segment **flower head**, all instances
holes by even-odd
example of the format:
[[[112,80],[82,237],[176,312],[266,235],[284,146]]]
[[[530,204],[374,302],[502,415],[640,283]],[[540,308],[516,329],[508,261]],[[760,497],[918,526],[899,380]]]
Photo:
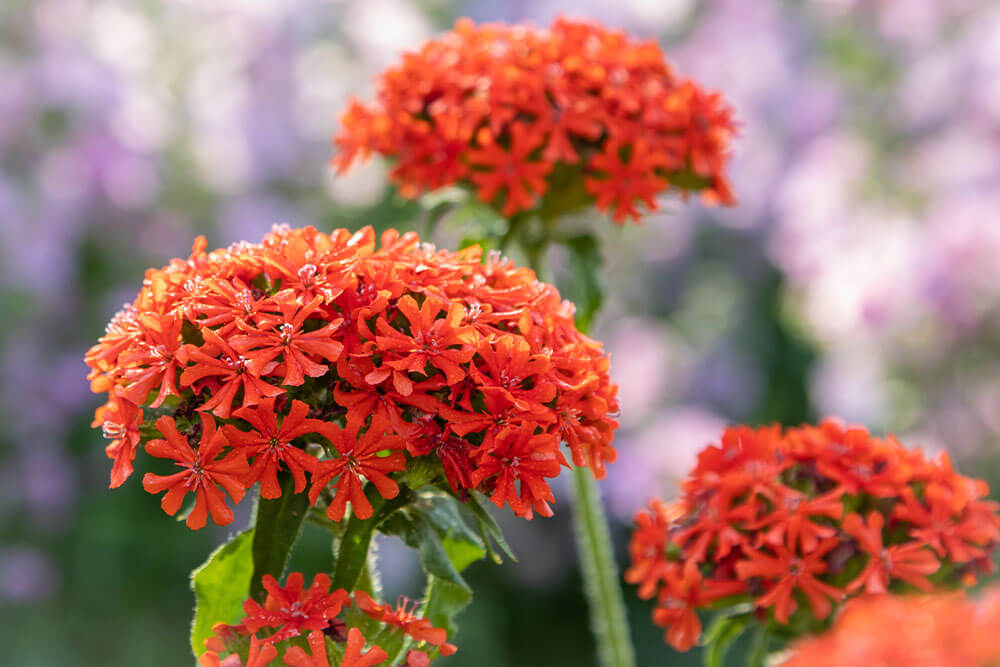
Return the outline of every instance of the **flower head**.
[[[376,99],[372,104],[352,103],[343,115],[334,164],[343,172],[357,159],[379,152],[393,160],[392,177],[408,197],[456,183],[474,190],[482,200],[494,204],[506,215],[567,204],[554,202],[570,193],[574,206],[593,202],[601,211],[612,211],[615,222],[641,218],[640,204],[655,210],[656,196],[672,188],[701,192],[706,202],[730,204],[734,201],[725,173],[728,148],[735,131],[731,110],[721,97],[675,75],[654,42],[639,42],[597,24],[558,18],[548,29],[457,21],[454,30],[427,43],[382,74]]]
[[[656,501],[638,514],[630,548],[632,564],[625,575],[643,598],[658,598],[653,620],[667,629],[667,641],[684,651],[696,642],[701,628],[695,610],[752,602],[758,616],[788,627],[822,629],[844,598],[866,593],[949,588],[972,583],[977,572],[990,569],[989,556],[1000,539],[1000,517],[984,483],[956,474],[946,457],[930,461],[919,451],[904,448],[895,438],[877,439],[863,429],[828,421],[819,425],[785,429],[736,427],[726,430],[719,444],[703,449],[693,470],[683,484],[683,494],[672,506]]]
[[[263,499],[282,495],[281,475],[291,473],[296,494],[309,489],[310,500],[338,522],[350,511],[362,518],[371,516],[370,492],[393,499],[400,491],[407,462],[418,457],[436,466],[430,479],[461,498],[477,489],[523,516],[551,514],[548,482],[567,463],[558,447],[565,440],[576,466],[589,466],[598,477],[617,456],[612,445],[617,388],[610,382],[608,359],[600,345],[575,329],[572,306],[551,286],[496,254],[483,258],[477,246],[454,254],[421,244],[417,235],[387,231],[378,248],[373,231],[321,233],[312,228],[277,228],[258,244],[242,243],[208,253],[201,238],[187,260],[176,259],[161,270],[149,270],[136,301],[114,318],[105,336],[87,353],[92,388],[109,398],[94,417],[111,441],[106,451],[113,460],[111,486],[121,485],[131,473],[138,450],[177,461],[184,471],[170,477],[146,476],[146,490],[165,493],[163,508],[175,514],[187,489],[199,494],[187,525],[203,525],[206,507],[217,522],[228,523],[232,516],[218,485],[237,502],[258,481]],[[154,421],[165,439],[149,440]],[[197,450],[187,443],[201,432]]]

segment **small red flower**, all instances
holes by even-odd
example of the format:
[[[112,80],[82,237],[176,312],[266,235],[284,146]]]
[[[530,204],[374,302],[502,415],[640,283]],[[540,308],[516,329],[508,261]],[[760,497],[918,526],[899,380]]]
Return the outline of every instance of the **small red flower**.
[[[845,518],[843,526],[844,531],[856,539],[863,552],[868,555],[868,563],[858,577],[848,585],[848,590],[864,589],[867,593],[882,593],[887,592],[890,579],[896,577],[924,591],[931,591],[934,587],[926,577],[940,569],[940,564],[933,552],[920,542],[912,542],[896,545],[884,546],[883,541],[884,516],[877,512],[870,512],[865,522],[858,514],[852,513]]]
[[[454,646],[447,643],[447,632],[443,629],[434,627],[429,620],[417,615],[418,603],[401,597],[395,608],[388,604],[378,603],[363,591],[359,590],[354,592],[354,597],[359,609],[370,617],[390,626],[397,627],[403,632],[419,642],[425,642],[440,649],[442,655],[447,656],[454,654],[458,649]]]
[[[293,474],[295,494],[302,492],[306,485],[305,472],[313,473],[319,461],[291,442],[297,438],[318,432],[326,426],[323,421],[306,418],[310,407],[301,401],[293,399],[289,414],[283,417],[279,427],[274,398],[261,399],[258,406],[238,409],[234,415],[250,424],[253,430],[246,432],[228,424],[223,430],[233,448],[254,459],[244,483],[248,487],[259,480],[261,484],[261,497],[271,499],[281,497],[281,489],[276,476],[282,463]]]
[[[110,488],[117,488],[133,473],[133,463],[141,437],[139,427],[143,420],[143,411],[133,404],[116,397],[111,400],[103,414],[102,430],[105,437],[113,441],[106,446],[106,454],[115,461],[111,471]]]
[[[338,458],[323,460],[318,464],[313,475],[309,498],[314,505],[321,491],[334,479],[334,496],[327,509],[328,516],[335,521],[341,521],[346,511],[346,504],[350,502],[354,513],[361,519],[371,518],[373,509],[364,492],[364,481],[371,481],[382,496],[387,499],[397,497],[400,487],[387,474],[405,469],[405,456],[402,451],[404,444],[401,438],[370,429],[359,436],[359,425],[349,421],[346,429],[342,429],[333,424],[326,424],[321,433],[334,444]]]
[[[268,595],[263,606],[251,599],[244,603],[245,618],[243,622],[248,631],[255,634],[263,628],[278,628],[275,633],[265,638],[266,642],[273,643],[298,636],[305,630],[322,630],[330,625],[330,620],[338,615],[343,607],[350,604],[350,597],[346,591],[339,589],[331,593],[329,576],[321,573],[315,576],[312,585],[303,591],[304,578],[300,572],[293,572],[288,576],[284,587],[279,586],[272,576],[264,575],[262,583]]]
[[[510,127],[510,148],[504,148],[491,138],[482,148],[468,152],[468,160],[473,166],[481,168],[472,172],[470,180],[478,186],[478,195],[484,202],[491,203],[500,193],[504,194],[502,213],[506,217],[534,206],[537,197],[544,194],[547,189],[546,177],[553,167],[551,162],[532,159],[532,155],[542,147],[543,137],[532,133],[523,123],[515,122]]]
[[[159,391],[150,407],[159,407],[168,396],[180,394],[175,383],[180,362],[176,356],[181,344],[181,330],[184,319],[174,316],[157,317],[149,314],[140,317],[145,340],[140,344],[123,351],[117,361],[127,370],[123,373],[124,387],[120,391],[120,395],[129,402],[140,405],[144,403],[149,392],[155,388]]]
[[[476,331],[470,327],[462,326],[465,310],[460,303],[452,303],[450,308],[436,299],[427,298],[420,308],[411,296],[406,295],[399,300],[398,307],[409,324],[409,334],[405,334],[390,326],[383,317],[377,321],[375,344],[383,353],[383,366],[369,373],[365,380],[372,384],[377,384],[387,377],[389,369],[393,370],[395,390],[405,397],[413,394],[413,384],[407,373],[429,375],[428,364],[440,371],[449,385],[461,382],[467,375],[461,364],[468,364],[475,353]],[[447,311],[447,317],[437,318],[442,311]]]
[[[196,494],[195,506],[186,519],[187,527],[197,530],[205,525],[207,513],[211,514],[213,521],[219,525],[227,525],[233,521],[233,512],[226,504],[220,485],[237,504],[246,492],[240,479],[249,471],[246,459],[241,453],[234,451],[220,458],[223,449],[228,443],[222,432],[217,430],[213,419],[203,415],[201,419],[202,433],[198,450],[192,449],[187,438],[179,433],[173,418],[164,415],[157,420],[156,427],[165,438],[151,440],[146,446],[146,451],[153,456],[173,460],[184,470],[166,477],[147,472],[143,480],[143,487],[147,492],[155,494],[166,491],[160,505],[169,516],[176,514],[188,492],[193,490]]]
[[[247,358],[250,369],[257,375],[270,374],[277,365],[276,360],[281,356],[282,384],[296,386],[303,384],[305,376],[318,377],[326,373],[327,367],[313,359],[319,358],[335,362],[343,350],[343,344],[334,338],[333,334],[342,322],[339,318],[329,322],[319,329],[311,331],[303,331],[303,325],[315,312],[323,301],[322,296],[316,296],[310,303],[300,307],[292,293],[286,290],[276,302],[281,312],[281,317],[258,317],[259,326],[244,325],[246,334],[232,337],[232,346]]]
[[[265,398],[272,398],[283,394],[285,390],[267,382],[258,375],[248,371],[248,360],[216,332],[206,328],[202,333],[206,344],[200,348],[190,345],[183,346],[179,353],[180,358],[187,364],[179,380],[183,386],[201,385],[211,387],[210,396],[197,410],[210,411],[221,419],[228,419],[232,412],[232,403],[238,393],[242,391],[242,407],[256,406]]]
[[[769,591],[757,600],[757,605],[763,607],[774,606],[776,621],[786,625],[797,605],[793,595],[797,592],[803,593],[809,601],[816,619],[825,619],[833,609],[829,597],[838,602],[843,596],[843,591],[821,581],[818,577],[830,569],[823,558],[840,543],[837,539],[827,539],[817,544],[816,548],[801,556],[781,546],[774,548],[776,555],[772,557],[759,551],[746,551],[747,560],[736,563],[736,572],[742,580],[758,577],[775,582]]]
[[[643,203],[653,212],[658,208],[655,197],[668,188],[668,181],[656,174],[669,164],[666,156],[653,151],[645,141],[640,139],[630,146],[625,146],[615,143],[607,143],[603,151],[592,158],[589,164],[595,175],[586,180],[586,190],[596,197],[596,206],[603,211],[614,207],[613,219],[617,222],[623,222],[628,218],[638,219],[642,216],[636,204]],[[627,152],[627,158],[621,155]]]
[[[501,509],[508,503],[515,514],[531,517],[533,509],[543,516],[552,516],[552,511],[548,504],[555,500],[545,479],[558,476],[561,466],[558,455],[558,439],[552,434],[535,434],[529,425],[514,431],[507,432],[499,438],[493,449],[483,459],[474,474],[476,485],[487,479],[494,489],[491,499]]]

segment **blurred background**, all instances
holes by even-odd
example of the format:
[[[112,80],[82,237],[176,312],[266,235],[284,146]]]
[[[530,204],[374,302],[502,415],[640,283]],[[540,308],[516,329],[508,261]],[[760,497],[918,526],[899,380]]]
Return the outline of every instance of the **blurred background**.
[[[661,41],[677,70],[725,92],[743,125],[732,168],[741,206],[726,211],[669,201],[641,226],[620,230],[601,219],[611,291],[596,331],[613,355],[613,373],[621,388],[620,459],[603,485],[622,561],[630,516],[653,494],[670,497],[695,454],[729,422],[794,424],[833,413],[934,451],[948,449],[966,472],[1000,481],[1000,3],[968,0],[575,0],[572,11]],[[273,225],[409,227],[419,222],[418,208],[395,197],[377,161],[336,180],[329,175],[330,138],[348,94],[370,97],[376,72],[462,16],[547,23],[564,3],[553,0],[117,0],[4,0],[0,5],[0,629],[0,664],[21,666],[190,665],[187,632],[193,600],[185,577],[228,532],[223,528],[191,532],[169,519],[135,479],[110,492],[104,439],[88,424],[98,400],[88,392],[82,355],[123,301],[133,299],[144,269],[187,254],[195,234],[206,234],[212,247],[258,238]],[[595,665],[563,491],[554,520],[504,521],[521,563],[472,566],[475,602],[461,617],[460,652],[444,664],[488,666]],[[643,666],[675,660],[629,588],[631,624]],[[419,594],[419,571],[404,549],[384,541],[380,552],[388,590]],[[296,566],[321,569],[327,545],[322,535],[306,532]],[[669,664],[696,664],[694,652]]]

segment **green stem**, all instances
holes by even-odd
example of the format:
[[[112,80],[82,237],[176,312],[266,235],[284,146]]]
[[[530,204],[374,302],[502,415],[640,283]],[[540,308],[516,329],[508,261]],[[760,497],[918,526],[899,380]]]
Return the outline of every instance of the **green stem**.
[[[266,594],[262,584],[262,577],[267,573],[280,581],[295,542],[300,534],[303,522],[309,511],[309,504],[306,492],[294,493],[294,479],[289,472],[281,472],[278,477],[282,492],[280,497],[273,499],[258,498],[253,520],[254,532],[252,547],[252,555],[254,568],[250,586],[251,597],[261,602]]]
[[[334,589],[341,588],[350,591],[354,590],[367,564],[370,544],[377,526],[392,513],[410,502],[412,494],[406,489],[401,489],[400,493],[392,500],[384,500],[371,483],[365,490],[374,513],[369,519],[361,519],[354,515],[350,517],[345,531],[339,542],[339,550],[335,567],[332,585]]]
[[[592,628],[597,642],[600,664],[604,667],[634,667],[635,659],[627,624],[624,602],[618,579],[618,570],[614,559],[607,522],[598,488],[590,470],[585,467],[575,467],[572,472],[572,487],[574,495],[574,522],[577,547],[581,562],[585,591],[588,598]]]

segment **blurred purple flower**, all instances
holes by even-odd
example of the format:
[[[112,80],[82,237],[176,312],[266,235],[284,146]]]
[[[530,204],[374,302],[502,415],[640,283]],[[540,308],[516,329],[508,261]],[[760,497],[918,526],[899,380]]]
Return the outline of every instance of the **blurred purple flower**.
[[[40,603],[51,597],[60,588],[60,575],[47,556],[34,548],[10,546],[0,549],[0,600],[10,603]]]

